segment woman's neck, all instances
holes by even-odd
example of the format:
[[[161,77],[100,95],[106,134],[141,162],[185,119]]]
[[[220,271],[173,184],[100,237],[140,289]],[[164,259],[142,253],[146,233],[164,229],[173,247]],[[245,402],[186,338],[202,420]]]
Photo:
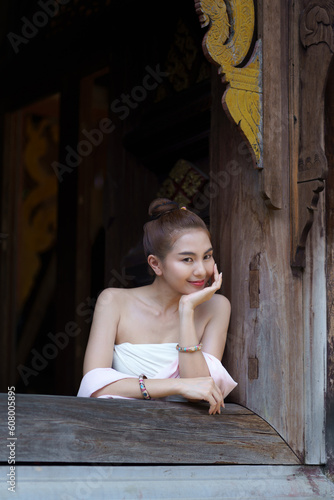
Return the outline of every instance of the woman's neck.
[[[170,288],[163,278],[156,277],[153,283],[149,287],[150,296],[152,300],[159,308],[162,313],[174,313],[178,312],[179,302],[182,295],[176,292]]]

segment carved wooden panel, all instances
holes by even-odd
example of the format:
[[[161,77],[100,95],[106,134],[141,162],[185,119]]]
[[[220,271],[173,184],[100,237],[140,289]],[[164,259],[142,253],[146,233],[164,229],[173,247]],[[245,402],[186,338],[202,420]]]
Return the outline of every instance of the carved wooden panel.
[[[288,158],[288,145],[287,128],[282,126],[283,122],[288,120],[287,86],[281,83],[285,81],[281,73],[283,67],[288,65],[286,57],[287,52],[284,40],[286,36],[287,22],[283,15],[285,11],[282,7],[280,0],[273,0],[260,6],[259,22],[255,18],[254,0],[205,0],[195,1],[195,6],[203,27],[210,26],[203,40],[203,50],[208,59],[219,66],[219,73],[223,74],[222,81],[229,84],[222,98],[223,107],[228,117],[237,124],[251,152],[254,164],[260,173],[260,193],[268,208],[281,209],[283,205],[282,174]],[[254,38],[256,30],[259,34],[256,42]],[[262,93],[265,87],[266,93]]]
[[[219,70],[223,75],[223,80],[229,83],[222,100],[223,106],[228,116],[238,125],[250,148],[257,169],[263,169],[262,108],[262,78],[261,63],[262,57],[261,40],[257,41],[249,61],[247,57],[253,41],[255,22],[254,0],[233,0],[226,2],[219,0],[202,0],[195,2],[195,7],[200,19],[202,27],[210,26],[203,40],[203,50],[208,59],[219,66]]]
[[[333,29],[334,17],[334,1],[302,1],[302,10],[300,15],[298,47],[294,55],[297,74],[295,72],[295,81],[299,80],[298,99],[296,110],[298,115],[294,118],[298,132],[296,138],[298,145],[298,164],[292,167],[298,170],[293,175],[292,198],[292,265],[301,268],[305,267],[305,247],[307,236],[312,226],[314,214],[319,199],[319,195],[324,188],[324,181],[327,175],[327,161],[324,149],[324,93],[329,67],[332,59],[334,48],[334,33]]]

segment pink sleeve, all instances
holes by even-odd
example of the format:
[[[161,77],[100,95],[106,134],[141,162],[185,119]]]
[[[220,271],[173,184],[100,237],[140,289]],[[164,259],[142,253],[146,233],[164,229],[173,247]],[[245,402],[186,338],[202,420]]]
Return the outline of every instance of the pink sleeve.
[[[217,385],[221,390],[224,400],[228,394],[238,385],[223,366],[221,362],[215,356],[206,353],[202,351],[208,366],[211,376],[214,380]]]
[[[122,379],[129,378],[138,378],[133,376],[119,372],[111,368],[96,368],[86,373],[81,382],[77,396],[80,397],[90,397],[93,393],[107,385]],[[120,396],[107,395],[98,397],[104,398],[113,397],[111,398],[124,398]],[[133,399],[131,398],[125,398],[123,399]]]

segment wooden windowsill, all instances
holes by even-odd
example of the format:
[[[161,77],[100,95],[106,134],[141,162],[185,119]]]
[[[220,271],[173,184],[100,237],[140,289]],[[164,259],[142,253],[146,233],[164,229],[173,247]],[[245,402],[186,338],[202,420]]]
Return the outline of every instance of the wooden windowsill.
[[[40,463],[45,464],[156,464],[184,465],[189,464],[289,465],[299,465],[300,461],[284,441],[270,425],[247,408],[231,403],[218,415],[209,415],[207,404],[196,403],[133,400],[80,398],[64,396],[32,395],[16,394],[16,421],[15,438],[16,464]],[[7,394],[0,394],[2,414],[6,413],[7,401]],[[1,447],[0,461],[7,463],[8,459],[6,447]],[[1,426],[1,437],[8,442],[9,435],[7,427]]]

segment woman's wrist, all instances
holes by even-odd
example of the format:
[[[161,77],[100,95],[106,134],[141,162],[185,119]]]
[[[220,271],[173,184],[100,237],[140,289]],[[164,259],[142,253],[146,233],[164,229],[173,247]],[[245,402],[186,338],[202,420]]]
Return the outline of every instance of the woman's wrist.
[[[188,302],[185,300],[183,301],[181,297],[179,304],[179,314],[181,315],[185,315],[192,316],[194,312],[194,309],[190,302]]]
[[[174,394],[183,396],[182,391],[183,393],[182,388],[183,383],[181,378],[175,378],[175,384],[174,389],[176,392]]]
[[[169,378],[160,380],[154,379],[145,379],[145,385],[152,399],[157,398],[164,397],[172,395],[182,395],[182,382],[180,378]]]

